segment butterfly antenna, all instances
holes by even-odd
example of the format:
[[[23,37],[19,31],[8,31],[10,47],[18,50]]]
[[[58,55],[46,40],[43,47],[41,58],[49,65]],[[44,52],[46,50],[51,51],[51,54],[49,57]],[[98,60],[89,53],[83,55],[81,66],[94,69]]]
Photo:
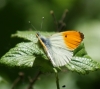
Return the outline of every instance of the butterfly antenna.
[[[29,20],[29,23],[36,32],[38,30],[33,26],[31,22]]]
[[[42,17],[41,28],[42,31],[43,25],[44,17]]]

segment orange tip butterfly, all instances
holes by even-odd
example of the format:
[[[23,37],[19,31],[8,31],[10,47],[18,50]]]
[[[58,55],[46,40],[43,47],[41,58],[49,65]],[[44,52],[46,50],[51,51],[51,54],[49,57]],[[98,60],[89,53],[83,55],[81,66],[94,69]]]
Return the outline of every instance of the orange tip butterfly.
[[[54,34],[51,36],[47,38],[48,37],[45,37],[38,33],[36,35],[41,45],[42,45],[45,52],[47,56],[50,60],[54,67],[64,66],[65,65],[72,59],[73,55],[73,51],[77,48],[84,38],[84,37],[83,33],[81,33],[77,31],[66,31],[62,32]]]

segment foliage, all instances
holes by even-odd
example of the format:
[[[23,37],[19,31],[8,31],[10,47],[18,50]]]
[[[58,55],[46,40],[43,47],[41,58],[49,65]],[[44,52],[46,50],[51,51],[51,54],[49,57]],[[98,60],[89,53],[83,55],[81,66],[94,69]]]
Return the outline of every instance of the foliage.
[[[56,30],[55,29],[55,25],[53,25],[53,21],[51,16],[49,13],[50,9],[54,11],[56,16],[56,19],[59,19],[61,17],[62,13],[66,8],[70,11],[67,13],[67,17],[63,20],[66,24],[66,29],[75,29],[82,32],[85,35],[84,44],[83,43],[78,47],[81,47],[77,49],[74,54],[75,54],[72,60],[69,64],[65,66],[66,70],[67,68],[72,71],[77,71],[80,73],[87,73],[90,71],[95,70],[99,68],[99,65],[96,61],[100,62],[100,54],[99,56],[100,50],[100,39],[99,41],[100,36],[99,32],[100,26],[100,1],[98,0],[62,0],[64,1],[56,0],[20,0],[22,1],[16,0],[0,0],[0,57],[4,58],[4,60],[0,61],[1,62],[0,67],[0,89],[11,89],[11,87],[16,79],[19,75],[17,74],[21,71],[25,73],[25,77],[20,84],[16,86],[16,89],[24,89],[28,86],[27,81],[29,84],[29,79],[27,80],[28,77],[35,77],[36,70],[40,69],[44,72],[51,71],[52,71],[51,64],[47,59],[45,55],[42,51],[38,46],[35,46],[38,51],[32,48],[33,51],[29,51],[28,54],[31,54],[31,52],[37,52],[36,54],[39,54],[39,57],[43,57],[41,58],[43,59],[39,60],[38,59],[36,55],[29,55],[27,56],[30,56],[30,60],[27,60],[27,57],[24,61],[21,59],[16,60],[15,55],[13,55],[10,60],[8,60],[10,57],[8,57],[8,53],[12,52],[11,51],[15,52],[14,50],[18,50],[16,48],[21,48],[16,52],[19,53],[19,52],[23,54],[17,54],[16,56],[22,57],[21,56],[25,58],[24,55],[27,55],[26,49],[25,51],[26,46],[25,45],[29,46],[33,45],[35,44],[30,42],[38,42],[32,39],[36,36],[34,31],[32,37],[31,39],[31,35],[27,34],[29,33],[31,34],[30,27],[28,23],[28,21],[32,21],[30,22],[38,29],[40,29],[41,20],[42,16],[45,17],[43,25],[43,27],[40,31],[47,31],[47,34],[50,35],[52,31]],[[70,72],[66,71],[62,68],[61,69],[65,72],[60,72],[59,75],[60,82],[61,88],[62,85],[66,86],[63,88],[68,89],[95,89],[96,87],[100,88],[99,84],[100,80],[99,79],[100,71],[91,72],[87,75],[80,75],[74,72]],[[34,89],[44,89],[44,84],[46,89],[56,89],[55,83],[55,79],[53,74],[47,74],[42,74],[34,85]],[[41,64],[41,62],[44,62],[45,66],[38,67],[38,69],[37,69],[36,65],[39,66],[36,64]],[[21,39],[14,37],[16,35],[16,36],[20,35],[25,39]],[[12,38],[10,36],[18,30],[20,30],[17,34],[14,34]],[[85,63],[81,66],[85,66],[80,69],[80,65],[78,65],[82,63]],[[87,66],[88,61],[92,63],[92,65],[88,64]],[[45,32],[40,32],[44,35],[46,35]],[[88,59],[86,63],[84,58]],[[27,30],[26,35],[25,34],[25,30]],[[34,65],[32,68],[32,63],[34,63]],[[78,50],[82,51],[81,54]],[[48,65],[48,68],[44,67]],[[94,63],[96,65],[93,67]],[[37,58],[37,59],[34,59],[34,57]],[[85,43],[85,47],[84,49],[84,45]],[[86,47],[86,51],[84,50]],[[15,61],[17,62],[15,63],[13,62]],[[23,31],[24,29],[24,32],[20,32]],[[89,53],[90,57],[88,55]],[[12,59],[13,59],[14,57],[14,61]],[[6,58],[4,57],[7,56]],[[37,62],[35,61],[38,60]],[[82,46],[82,50],[81,49]]]
[[[14,66],[21,67],[27,67],[25,68],[29,67],[40,66],[42,70],[43,71],[48,72],[53,71],[53,67],[52,65],[41,48],[39,46],[38,41],[35,35],[36,32],[31,31],[27,31],[23,32],[19,31],[17,33],[12,35],[12,37],[24,38],[23,42],[22,42],[18,44],[13,48],[6,53],[1,59],[0,62],[1,64],[5,64],[7,66],[16,67]],[[90,58],[85,50],[84,44],[82,42],[81,45],[74,51],[74,55],[71,61],[67,64],[66,63],[66,67],[70,70],[73,71],[83,74],[89,73],[88,72],[96,70],[100,68],[100,65],[96,62],[94,61]],[[45,32],[41,32],[41,34],[45,34],[47,35],[51,33],[49,32],[50,33]],[[25,39],[26,40],[28,41],[26,42],[24,42]]]

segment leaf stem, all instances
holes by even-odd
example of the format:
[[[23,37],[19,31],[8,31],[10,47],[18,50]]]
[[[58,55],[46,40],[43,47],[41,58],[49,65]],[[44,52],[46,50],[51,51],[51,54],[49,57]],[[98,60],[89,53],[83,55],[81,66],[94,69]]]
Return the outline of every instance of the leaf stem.
[[[59,82],[58,73],[54,74],[56,75],[56,83],[57,89],[60,89]]]
[[[56,69],[54,68],[55,75],[56,79],[56,83],[57,89],[60,89],[59,82],[58,73]]]

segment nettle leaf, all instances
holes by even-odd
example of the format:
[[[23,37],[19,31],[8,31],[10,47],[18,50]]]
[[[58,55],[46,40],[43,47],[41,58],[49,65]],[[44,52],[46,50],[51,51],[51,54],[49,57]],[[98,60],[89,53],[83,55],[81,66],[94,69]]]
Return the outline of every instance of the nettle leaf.
[[[44,72],[49,72],[54,70],[54,68],[51,63],[46,56],[46,55],[39,45],[38,42],[38,38],[37,40],[35,33],[36,35],[36,32],[30,31],[17,31],[17,33],[12,35],[11,37],[23,38],[24,39],[30,41],[28,42],[23,42],[18,44],[8,52],[0,59],[0,63],[9,66],[16,67],[14,66],[23,67],[32,67],[37,66]],[[100,68],[100,67],[99,63],[96,62],[91,59],[91,56],[90,58],[85,50],[84,44],[82,42],[79,47],[74,51],[74,55],[72,59],[66,66],[69,70],[84,74],[88,73],[88,72],[96,70]],[[51,36],[49,35],[53,33],[48,32],[50,33],[44,32],[39,32],[42,34],[46,36]]]
[[[85,74],[91,71],[96,71],[94,70],[100,69],[100,64],[95,61],[91,59],[91,56],[90,58],[85,50],[84,44],[82,42],[79,47],[74,51],[74,55],[72,59],[66,66],[69,70],[78,72],[79,73]]]

